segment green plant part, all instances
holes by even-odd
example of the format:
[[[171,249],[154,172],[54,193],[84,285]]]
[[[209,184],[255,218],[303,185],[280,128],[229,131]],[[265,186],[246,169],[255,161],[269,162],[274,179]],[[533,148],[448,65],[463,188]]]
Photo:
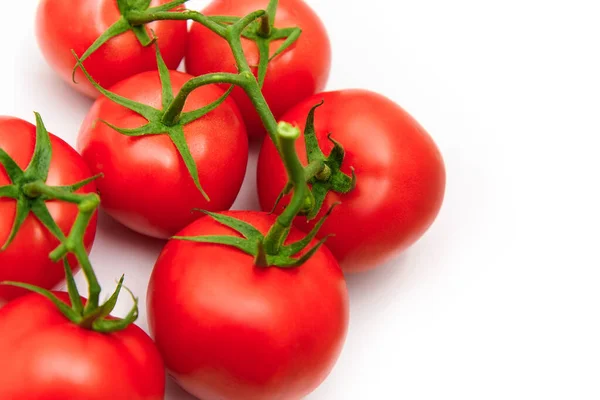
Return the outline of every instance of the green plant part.
[[[187,10],[178,12],[173,10],[190,0],[176,0],[157,7],[150,7],[151,0],[117,0],[118,8],[121,14],[121,18],[107,29],[86,51],[80,58],[82,63],[109,40],[126,32],[133,31],[142,46],[146,47],[154,43],[156,39],[150,35],[145,24],[156,20],[184,20],[193,19],[201,23],[221,36],[226,39],[229,26],[237,23],[244,18],[223,16],[205,16],[194,11]],[[298,40],[302,33],[300,27],[276,28],[274,24],[279,0],[271,0],[265,13],[259,20],[254,20],[240,33],[244,38],[254,41],[258,46],[260,57],[259,65],[257,66],[259,83],[262,88],[266,75],[269,62],[284,52]],[[271,42],[283,40],[280,46],[273,54],[269,54]],[[74,79],[77,66],[73,69],[73,79]]]
[[[184,238],[191,240],[229,244],[255,257],[257,265],[273,265],[283,267],[299,266],[311,255],[295,258],[304,248],[295,244],[288,246],[283,245],[289,233],[293,219],[300,213],[316,216],[329,189],[346,193],[355,187],[355,177],[350,178],[339,171],[344,155],[343,148],[338,143],[327,159],[318,146],[316,138],[309,149],[311,160],[305,171],[298,158],[293,145],[300,132],[288,124],[278,124],[261,91],[269,61],[286,51],[301,36],[300,28],[275,28],[274,23],[278,0],[271,0],[266,10],[257,10],[243,17],[206,16],[196,11],[167,11],[169,5],[173,7],[183,4],[183,0],[163,5],[164,10],[133,8],[124,16],[131,27],[138,27],[157,20],[190,20],[200,23],[228,42],[236,63],[238,73],[212,73],[192,79],[183,86],[176,97],[168,97],[171,92],[167,88],[163,98],[163,112],[135,103],[106,91],[95,84],[100,91],[115,102],[131,109],[148,119],[149,124],[137,130],[118,130],[133,136],[168,132],[171,127],[188,121],[182,111],[189,94],[201,86],[218,83],[239,86],[245,91],[260,117],[270,138],[274,143],[288,170],[290,182],[284,193],[294,192],[291,202],[280,216],[268,234],[264,237],[248,227],[226,218],[219,221],[237,230],[245,238]],[[255,41],[259,47],[260,57],[257,80],[245,56],[242,44],[242,37]],[[273,55],[269,55],[269,45],[272,40],[283,40],[282,45]],[[167,70],[163,63],[159,63],[159,71]],[[315,231],[310,234],[306,246],[315,235]],[[315,195],[309,188],[307,182],[312,184]],[[204,113],[209,112],[213,105],[209,105]],[[77,67],[84,68],[79,60]]]
[[[79,204],[87,208],[96,208],[100,201],[97,194],[76,194],[75,192],[100,177],[95,176],[69,186],[53,187],[46,185],[52,157],[52,150],[50,137],[39,114],[35,112],[36,122],[36,142],[33,156],[27,168],[23,171],[16,163],[4,150],[0,148],[0,163],[5,169],[12,184],[0,187],[0,197],[10,198],[16,201],[16,214],[10,235],[0,250],[4,250],[8,248],[14,239],[28,215],[32,213],[58,240],[63,241],[67,239],[50,214],[46,202],[52,200],[59,200]],[[83,246],[83,231],[80,238],[76,238],[82,242],[82,250],[85,254]]]
[[[162,20],[192,20],[203,25],[227,41],[232,51],[238,70],[238,74],[222,73],[207,74],[189,82],[184,86],[166,114],[165,118],[174,118],[182,109],[187,95],[197,87],[213,83],[225,83],[239,86],[245,91],[255,107],[262,120],[271,139],[277,144],[277,122],[262,93],[261,88],[249,65],[244,53],[241,40],[243,33],[259,20],[263,21],[268,16],[268,12],[264,10],[258,10],[241,18],[223,17],[210,17],[191,10],[168,12],[155,12],[150,9],[146,11],[133,11],[128,14],[128,21],[133,26],[141,26],[153,21]],[[277,2],[272,0],[270,8],[276,7]],[[279,51],[278,55],[290,46],[292,42]],[[255,24],[253,29],[257,29]]]
[[[352,177],[341,172],[341,168],[345,155],[345,151],[341,144],[333,139],[331,132],[327,138],[335,145],[327,158],[319,146],[315,131],[314,123],[316,110],[325,103],[321,102],[312,108],[307,118],[304,135],[308,164],[305,170],[305,174],[307,181],[311,186],[310,196],[307,200],[308,206],[299,213],[306,215],[308,220],[314,219],[320,211],[327,195],[331,191],[343,194],[350,193],[356,186],[356,176],[352,167]],[[288,183],[276,200],[273,210],[274,211],[283,197],[291,192],[294,186],[293,181]]]
[[[209,105],[193,111],[182,113],[184,102],[175,113],[173,107],[175,99],[170,77],[170,73],[160,53],[158,46],[156,46],[156,51],[158,70],[162,86],[162,110],[125,98],[101,87],[90,75],[84,67],[81,60],[74,54],[78,65],[92,84],[106,97],[112,101],[144,117],[149,122],[139,128],[131,129],[123,129],[105,121],[100,121],[119,133],[128,136],[137,137],[149,135],[167,135],[176,147],[189,172],[196,186],[206,200],[211,201],[203,189],[199,180],[198,168],[185,139],[184,126],[206,115],[214,110],[224,102],[232,91],[233,86],[218,99]],[[205,84],[221,82],[223,74],[213,74]]]
[[[85,307],[84,307],[70,267],[66,259],[64,259],[64,267],[68,292],[71,305],[66,304],[50,291],[32,285],[16,282],[2,282],[1,284],[23,288],[43,296],[50,300],[66,318],[74,324],[83,328],[95,331],[101,333],[109,333],[123,330],[136,321],[139,313],[138,300],[129,289],[123,286],[124,278],[123,275],[119,281],[115,292],[102,304],[91,308],[89,299]],[[124,289],[132,296],[134,304],[132,308],[126,317],[122,319],[111,318],[110,314],[115,308],[122,289]]]
[[[152,44],[156,41],[155,37],[151,36],[145,26],[134,26],[129,23],[128,17],[131,13],[144,12],[152,13],[161,12],[166,12],[172,10],[188,1],[189,0],[176,0],[157,7],[150,8],[151,0],[116,0],[118,8],[121,14],[119,20],[109,27],[86,51],[81,57],[81,62],[83,62],[88,58],[102,46],[111,39],[129,31],[134,33],[142,46],[146,47]],[[73,80],[75,83],[75,74],[77,67],[73,68]]]
[[[259,65],[255,66],[257,70],[258,81],[261,89],[265,80],[269,63],[274,59],[286,51],[290,47],[300,38],[302,31],[299,27],[295,27],[279,28],[275,27],[275,21],[279,0],[271,0],[264,15],[259,19],[255,20],[242,31],[241,36],[255,42],[259,51]],[[215,16],[210,18],[221,25],[226,26],[236,23],[241,19],[237,17]],[[283,40],[279,48],[272,54],[270,54],[270,46],[273,41],[279,41]]]
[[[327,237],[322,240],[299,256],[308,247],[336,205],[320,220],[309,234],[301,240],[288,245],[284,244],[290,232],[293,220],[298,213],[304,206],[305,196],[309,192],[304,174],[304,170],[295,150],[295,142],[300,135],[300,131],[285,122],[279,124],[279,136],[284,156],[284,162],[293,181],[296,189],[289,207],[278,217],[276,222],[265,236],[250,224],[229,216],[208,212],[204,212],[216,221],[236,231],[244,237],[221,236],[175,237],[175,239],[204,243],[212,243],[232,246],[254,257],[255,265],[259,267],[267,267],[292,268],[300,266],[313,256],[326,241]]]
[[[69,186],[50,186],[46,184],[49,172],[52,155],[50,136],[39,113],[35,113],[36,121],[36,142],[33,156],[27,168],[23,171],[6,152],[0,148],[0,163],[5,169],[12,184],[0,187],[0,197],[15,199],[17,205],[15,219],[9,237],[0,250],[4,250],[9,247],[27,217],[32,213],[62,244],[49,256],[55,263],[64,260],[68,288],[72,304],[72,309],[55,297],[50,291],[27,284],[15,282],[3,282],[2,284],[20,287],[43,295],[51,300],[68,319],[81,326],[101,332],[108,332],[123,329],[137,318],[137,302],[127,318],[120,321],[105,319],[114,308],[122,285],[122,281],[116,291],[107,302],[100,306],[99,299],[101,289],[86,252],[83,239],[86,230],[100,203],[100,198],[96,193],[80,194],[74,192],[101,176],[95,176]],[[65,235],[51,215],[45,202],[53,200],[64,201],[78,205],[79,212],[69,234]],[[81,304],[81,300],[73,279],[73,275],[66,259],[68,253],[74,254],[89,284],[89,298],[85,307]]]

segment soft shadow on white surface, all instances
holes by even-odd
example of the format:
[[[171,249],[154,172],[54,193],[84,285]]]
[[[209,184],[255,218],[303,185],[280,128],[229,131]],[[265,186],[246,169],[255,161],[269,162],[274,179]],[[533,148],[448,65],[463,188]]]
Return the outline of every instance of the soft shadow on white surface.
[[[361,296],[367,293],[367,290],[381,290],[391,286],[401,279],[403,275],[410,272],[410,266],[406,262],[407,257],[404,253],[397,256],[373,270],[361,273],[351,274],[346,274],[346,279],[350,295],[354,297]]]
[[[490,399],[599,399],[600,348],[597,306],[600,302],[598,284],[597,227],[600,223],[597,186],[600,78],[598,6],[597,0],[564,3],[535,0],[510,0],[501,4],[476,0],[398,2],[353,0],[344,1],[309,0],[325,22],[331,36],[334,55],[329,88],[363,87],[381,92],[396,101],[415,116],[433,136],[444,154],[450,175],[448,197],[440,218],[424,239],[398,259],[370,273],[349,277],[352,313],[347,344],[333,373],[309,400],[382,399],[433,400],[457,397],[467,400]],[[0,64],[0,113],[33,120],[33,109],[42,113],[49,130],[72,144],[91,103],[57,78],[39,55],[34,36],[35,0],[5,3],[0,18],[0,42],[4,62]],[[103,216],[92,258],[107,296],[123,272],[127,283],[140,297],[140,325],[145,327],[145,295],[148,278],[162,243],[138,236]],[[257,208],[252,161],[236,208]],[[172,385],[167,400],[193,400]],[[132,302],[124,296],[117,313],[125,314]],[[192,0],[190,8],[202,8],[208,0]]]
[[[166,398],[172,400],[196,400],[196,398],[188,393],[184,390],[171,378],[167,375]]]
[[[245,179],[239,194],[232,208],[234,210],[260,210],[260,205],[258,199],[258,194],[256,186],[256,182],[257,178],[256,173],[256,169],[261,143],[259,142],[250,142],[249,157]]]

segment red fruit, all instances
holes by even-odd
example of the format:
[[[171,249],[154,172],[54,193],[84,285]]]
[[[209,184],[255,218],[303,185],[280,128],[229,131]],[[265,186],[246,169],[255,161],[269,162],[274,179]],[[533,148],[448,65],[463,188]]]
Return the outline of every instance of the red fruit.
[[[275,28],[301,27],[302,34],[295,44],[282,54],[272,60],[269,65],[263,89],[263,93],[272,111],[276,118],[303,99],[323,90],[328,80],[331,64],[331,46],[325,27],[317,15],[303,0],[280,0],[276,15]],[[187,72],[196,76],[214,72],[228,72],[237,73],[236,63],[227,42],[200,24],[195,22],[191,28],[186,59]],[[207,15],[244,16],[256,10],[266,9],[269,0],[247,0],[243,1],[215,0],[202,12]],[[241,111],[251,139],[261,139],[265,133],[261,119],[243,89],[237,88],[233,92],[233,96]],[[247,39],[241,39],[247,60],[252,67],[258,65],[259,53],[256,43]],[[282,41],[271,42],[271,55],[279,48]]]
[[[348,324],[348,296],[345,281],[338,263],[325,247],[321,247],[313,257],[299,268],[256,267],[251,256],[229,246],[171,240],[160,255],[152,275],[148,293],[148,313],[151,330],[170,373],[185,390],[204,400],[237,399],[252,400],[267,399],[300,399],[312,392],[329,374],[343,346]],[[208,217],[203,217],[179,233],[183,236],[219,235],[240,236],[233,231]],[[246,211],[223,213],[249,223],[264,235],[276,218],[264,213]],[[292,229],[289,242],[303,238],[300,230]]]
[[[356,272],[374,268],[410,246],[422,236],[434,221],[441,207],[445,190],[445,169],[442,157],[432,138],[406,111],[390,100],[378,94],[362,90],[344,90],[319,94],[305,100],[287,112],[281,119],[304,129],[307,116],[312,107],[324,100],[324,105],[317,109],[315,117],[315,131],[321,149],[327,156],[333,147],[329,134],[345,148],[345,156],[341,169],[343,173],[350,175],[354,167],[357,178],[357,187],[348,194],[329,193],[319,216],[310,223],[303,216],[295,219],[295,225],[304,230],[310,230],[319,218],[336,202],[342,203],[332,214],[320,231],[319,236],[336,235],[328,240],[327,245],[346,272]],[[271,210],[277,197],[285,185],[287,178],[283,165],[272,142],[266,139],[259,155],[258,172],[258,192],[263,210]],[[303,135],[296,143],[300,158],[305,164],[307,159]],[[284,200],[276,211],[281,211],[288,200]]]

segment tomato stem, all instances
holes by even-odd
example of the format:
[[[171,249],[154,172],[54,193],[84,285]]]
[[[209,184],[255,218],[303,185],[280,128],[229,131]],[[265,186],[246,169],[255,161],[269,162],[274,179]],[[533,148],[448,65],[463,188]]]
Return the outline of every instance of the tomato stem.
[[[264,242],[264,246],[267,253],[273,255],[278,253],[286,238],[294,219],[304,207],[306,198],[309,191],[308,187],[306,183],[304,168],[298,157],[295,144],[300,135],[300,130],[290,124],[282,121],[278,126],[278,137],[283,160],[289,177],[294,186],[294,194],[287,208],[280,214],[275,223],[266,236]]]
[[[6,282],[0,283],[15,286],[35,292],[49,299],[67,319],[83,328],[105,333],[124,329],[136,320],[138,311],[137,299],[134,299],[134,306],[125,320],[105,319],[114,308],[123,283],[122,277],[117,289],[110,299],[100,306],[99,299],[101,288],[88,256],[84,242],[85,233],[100,204],[100,197],[95,193],[75,193],[102,175],[94,176],[68,186],[50,186],[46,184],[49,173],[52,156],[52,147],[51,140],[40,115],[36,113],[36,142],[33,156],[26,170],[21,170],[17,163],[0,147],[0,163],[6,171],[13,184],[0,187],[0,197],[8,197],[15,200],[17,210],[12,230],[1,251],[9,246],[27,217],[31,214],[61,243],[49,256],[54,262],[63,261],[67,288],[71,302],[70,306],[60,300],[49,290],[24,283],[14,282]],[[77,204],[79,212],[68,235],[65,235],[51,214],[45,202],[57,200]],[[68,254],[73,254],[78,261],[88,282],[89,296],[85,308],[82,304],[67,257]]]
[[[255,107],[270,137],[279,149],[277,134],[277,121],[265,99],[260,86],[253,73],[244,53],[241,38],[242,32],[252,23],[260,18],[268,16],[265,10],[258,10],[240,19],[231,25],[227,26],[220,25],[208,17],[196,11],[187,10],[180,12],[130,12],[127,16],[129,23],[135,26],[158,20],[191,20],[200,23],[215,33],[227,40],[233,54],[238,70],[238,74],[217,73],[198,77],[186,83],[182,88],[177,96],[165,111],[162,122],[166,125],[175,124],[181,114],[187,98],[196,88],[210,84],[222,83],[235,85],[240,87],[245,91]]]
[[[260,19],[259,36],[270,35],[274,24],[274,20],[279,0],[271,0],[267,10],[257,10],[227,26],[220,25],[199,12],[187,10],[183,12],[151,13],[129,13],[128,18],[130,24],[135,25],[162,19],[190,19],[201,24],[227,40],[237,65],[238,74],[217,73],[201,76],[187,82],[165,111],[162,121],[165,125],[174,124],[179,119],[187,98],[195,89],[209,84],[226,83],[241,87],[246,93],[253,104],[263,123],[269,136],[275,145],[286,167],[294,192],[292,200],[266,236],[264,242],[264,249],[267,254],[273,255],[279,252],[289,232],[294,218],[310,204],[314,204],[307,183],[312,177],[323,173],[325,166],[324,162],[318,162],[310,165],[307,178],[296,151],[295,142],[300,135],[300,130],[286,123],[278,124],[262,92],[260,84],[257,80],[245,56],[241,40],[242,34],[247,27],[258,19]]]
[[[305,171],[298,157],[295,144],[300,135],[299,129],[285,122],[278,124],[261,90],[269,62],[290,47],[300,36],[302,32],[299,28],[276,29],[274,23],[279,0],[270,0],[267,10],[258,10],[243,17],[223,20],[223,17],[210,17],[191,10],[179,11],[157,7],[144,10],[130,10],[123,15],[130,27],[136,28],[142,27],[147,23],[160,20],[191,20],[201,24],[227,41],[234,57],[238,74],[220,73],[209,74],[192,79],[184,85],[177,96],[167,105],[163,104],[164,111],[161,122],[164,126],[171,127],[180,123],[185,103],[189,95],[197,88],[211,84],[228,84],[240,87],[245,91],[260,117],[270,138],[276,147],[289,175],[288,193],[293,189],[294,193],[291,201],[265,237],[260,239],[256,262],[269,265],[274,256],[280,258],[274,261],[276,265],[295,266],[300,264],[323,244],[324,240],[299,259],[291,259],[292,255],[298,254],[315,236],[317,232],[313,232],[298,245],[286,248],[284,243],[290,231],[294,219],[299,213],[314,212],[315,198],[306,183],[315,178],[328,178],[331,174],[327,169],[325,158],[311,162]],[[242,44],[242,37],[256,42],[260,53],[260,62],[257,68],[258,80],[245,55]],[[277,51],[271,56],[270,51],[271,36],[277,39],[285,39]],[[245,244],[239,245],[241,250],[250,253],[256,252]],[[197,239],[206,242],[206,237]]]
[[[305,168],[305,176],[306,182],[309,182],[312,178],[320,176],[325,173],[329,168],[323,160],[314,160],[308,164]]]
[[[277,0],[270,0],[269,4],[267,8],[266,13],[260,20],[260,25],[257,31],[258,35],[264,38],[269,38],[273,32],[275,18],[279,1]]]
[[[22,190],[27,196],[36,197],[43,196],[49,200],[58,200],[76,204],[78,205],[79,212],[69,234],[59,247],[51,253],[50,258],[55,262],[57,262],[65,257],[69,253],[73,253],[77,259],[85,275],[89,285],[89,296],[86,311],[97,308],[99,304],[99,297],[101,289],[85,248],[83,239],[88,226],[93,216],[100,204],[100,199],[98,195],[94,193],[86,194],[79,194],[66,191],[63,189],[49,186],[40,181],[36,181],[23,185]]]
[[[269,38],[272,32],[272,29],[269,15],[267,14],[260,18],[260,26],[257,32],[259,36],[263,37],[264,38]]]
[[[211,84],[220,83],[227,83],[239,86],[244,84],[243,79],[240,74],[216,73],[201,76],[190,80],[184,84],[177,95],[166,109],[162,118],[162,123],[167,126],[173,126],[177,124],[182,113],[186,101],[189,95],[197,88]]]
[[[127,15],[127,20],[131,26],[135,26],[144,25],[151,22],[161,20],[193,20],[203,25],[215,33],[222,37],[226,36],[227,28],[214,21],[209,17],[195,11],[190,10],[178,11],[164,11],[154,12],[150,9],[146,11],[130,11]]]

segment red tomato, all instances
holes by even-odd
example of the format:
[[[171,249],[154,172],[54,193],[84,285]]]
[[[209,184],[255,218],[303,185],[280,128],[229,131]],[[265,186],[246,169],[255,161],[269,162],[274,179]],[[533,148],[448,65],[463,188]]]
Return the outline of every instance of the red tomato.
[[[55,0],[41,0],[38,9],[36,26],[38,43],[46,60],[55,71],[74,88],[91,97],[96,97],[100,94],[87,80],[81,72],[77,72],[77,84],[72,83],[72,72],[75,62],[71,49],[81,57],[91,45],[114,23],[121,17],[115,0],[79,0],[75,1]],[[109,87],[124,79],[142,72],[156,69],[156,56],[153,46],[143,47],[133,32],[129,31],[112,39],[97,50],[84,64],[92,76],[104,87]],[[157,21],[147,25],[159,39],[158,44],[167,65],[170,69],[176,69],[185,55],[187,35],[187,25],[185,21]],[[151,6],[156,6],[170,2],[172,0],[152,0]]]
[[[315,125],[317,139],[326,156],[334,146],[327,137],[331,131],[333,139],[342,144],[346,152],[341,171],[349,175],[353,166],[357,176],[357,186],[350,194],[342,195],[331,192],[327,195],[320,216],[334,203],[342,202],[321,229],[320,236],[335,234],[326,243],[345,271],[356,272],[374,268],[419,239],[434,221],[441,207],[445,189],[445,169],[442,157],[435,143],[422,127],[406,112],[396,104],[381,95],[361,90],[347,90],[320,94],[307,99],[286,113],[281,119],[304,129],[307,116],[313,106],[324,100],[324,105],[316,110]],[[286,182],[286,173],[274,146],[270,140],[265,140],[260,153],[258,167],[258,189],[261,205],[264,210],[270,210]],[[304,230],[310,229],[319,218],[307,224],[306,218],[300,217],[295,220],[296,226]],[[303,135],[296,143],[301,161],[307,161]]]
[[[0,310],[0,377],[0,399],[72,400],[160,400],[164,399],[165,383],[164,367],[161,358],[152,341],[139,327],[132,325],[122,331],[109,334],[102,334],[78,327],[65,318],[49,300],[36,293],[13,301]],[[68,295],[64,293],[54,293],[62,300],[68,303]]]
[[[254,266],[252,257],[228,246],[171,240],[160,255],[152,275],[148,295],[148,313],[151,330],[169,371],[183,388],[202,400],[241,399],[247,400],[272,399],[299,399],[311,392],[326,378],[338,357],[345,339],[348,322],[348,295],[342,271],[331,253],[324,246],[306,263],[297,269],[263,268]],[[216,222],[211,217],[203,217],[182,231],[181,235],[237,235],[234,231]],[[274,216],[256,212],[231,212],[225,213],[249,223],[265,234],[275,220]],[[302,237],[301,232],[293,228],[289,240],[296,241]]]
[[[283,54],[277,57],[270,63],[263,89],[263,93],[276,118],[303,99],[324,89],[328,79],[331,63],[331,51],[330,42],[324,25],[311,8],[303,0],[281,0],[277,11],[275,28],[300,27],[303,32],[298,41]],[[226,41],[198,23],[194,23],[191,28],[186,59],[187,73],[198,75],[215,72],[237,72],[236,65],[229,46]],[[256,10],[266,9],[269,0],[249,0],[241,1],[215,0],[202,12],[208,15],[244,16]],[[242,112],[250,137],[256,139],[262,138],[265,133],[261,120],[250,100],[242,89],[235,88],[233,95]],[[259,53],[255,42],[243,38],[243,45],[247,60],[251,66],[258,65]],[[271,45],[271,55],[280,47],[282,41],[274,41]]]
[[[30,214],[25,221],[15,239],[5,251],[0,251],[0,281],[17,281],[31,284],[48,289],[53,288],[64,279],[63,263],[53,263],[49,258],[49,254],[59,245],[59,241],[52,235],[34,215]],[[74,184],[90,177],[91,173],[80,155],[60,138],[50,134],[53,153],[48,178],[46,183],[51,186],[65,186]],[[26,169],[33,155],[36,141],[36,126],[16,118],[0,117],[0,147],[8,153],[22,169]],[[69,233],[78,213],[78,206],[60,201],[48,201],[47,205],[51,215],[65,234]],[[5,243],[11,232],[16,212],[16,201],[9,198],[0,198],[0,247]],[[0,305],[28,292],[22,289],[0,285]],[[84,243],[89,252],[92,245],[96,230],[96,216],[94,216],[84,236]],[[12,184],[2,165],[0,165],[0,186]],[[96,191],[95,185],[91,183],[76,193],[91,193]],[[74,257],[70,257],[71,266],[76,267],[78,263]]]
[[[199,217],[198,213],[192,212],[193,208],[221,211],[231,207],[241,187],[245,174],[248,157],[248,142],[245,128],[236,105],[231,97],[209,114],[185,126],[184,130],[187,142],[198,169],[200,183],[212,201],[207,202],[199,191],[175,146],[167,135],[153,135],[141,137],[130,137],[120,134],[98,120],[103,120],[122,128],[138,128],[148,123],[144,118],[102,96],[95,103],[84,122],[80,132],[78,147],[93,173],[103,173],[104,177],[97,181],[104,209],[116,219],[128,227],[143,234],[160,238],[168,238]],[[154,71],[140,74],[121,82],[110,90],[127,98],[161,109],[161,86],[158,73]],[[218,99],[224,92],[216,85],[202,87],[194,91],[187,100],[184,111],[196,110]],[[172,83],[175,94],[192,76],[178,72],[170,72]]]

